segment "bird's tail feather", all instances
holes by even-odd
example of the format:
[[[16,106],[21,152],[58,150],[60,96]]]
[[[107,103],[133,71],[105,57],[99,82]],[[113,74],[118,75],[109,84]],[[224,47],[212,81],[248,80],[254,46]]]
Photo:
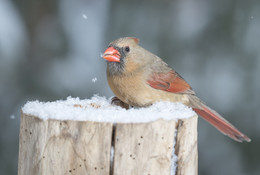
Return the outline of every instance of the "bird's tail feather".
[[[201,108],[199,109],[197,108],[193,108],[194,111],[211,124],[224,134],[237,141],[240,142],[246,141],[250,143],[251,139],[237,129],[230,123],[226,120],[219,114],[218,113],[207,106],[203,104]]]
[[[241,142],[245,141],[250,142],[251,140],[251,139],[241,132],[229,122],[225,119],[222,116],[212,109],[204,104],[199,98],[193,95],[189,97],[191,105],[191,106],[195,112],[201,116],[201,117],[207,121],[225,135],[226,135],[235,140],[239,142]]]

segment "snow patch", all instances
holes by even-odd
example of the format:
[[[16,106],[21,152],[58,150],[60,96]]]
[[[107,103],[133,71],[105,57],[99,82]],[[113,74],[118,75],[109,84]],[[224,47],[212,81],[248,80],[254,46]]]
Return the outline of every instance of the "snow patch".
[[[52,102],[48,102],[32,101],[26,103],[22,108],[23,113],[29,115],[36,116],[44,120],[52,119],[61,120],[67,120],[90,121],[102,122],[123,123],[142,123],[154,121],[159,119],[170,120],[174,120],[182,118],[188,118],[194,116],[195,114],[192,109],[180,103],[164,102],[158,102],[148,107],[144,107],[136,108],[138,107],[131,108],[127,110],[118,106],[111,105],[111,99],[107,99],[106,97],[101,97],[96,95],[89,99],[82,99],[69,97],[65,100],[60,100]]]

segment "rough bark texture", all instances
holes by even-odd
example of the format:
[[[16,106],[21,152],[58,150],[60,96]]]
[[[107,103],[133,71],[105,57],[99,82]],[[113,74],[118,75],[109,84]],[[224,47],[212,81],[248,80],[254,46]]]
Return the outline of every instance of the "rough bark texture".
[[[18,175],[33,175],[37,174],[46,175],[120,175],[170,175],[171,161],[171,157],[174,135],[177,128],[175,151],[178,157],[178,168],[176,174],[180,175],[187,174],[197,174],[197,116],[191,118],[178,121],[168,121],[160,120],[148,123],[118,124],[114,126],[115,133],[113,134],[113,123],[102,123],[86,121],[82,122],[78,121],[66,121],[48,120],[44,121],[36,117],[27,115],[22,113],[21,118],[19,148],[19,156]],[[114,148],[114,155],[110,154],[112,145]]]

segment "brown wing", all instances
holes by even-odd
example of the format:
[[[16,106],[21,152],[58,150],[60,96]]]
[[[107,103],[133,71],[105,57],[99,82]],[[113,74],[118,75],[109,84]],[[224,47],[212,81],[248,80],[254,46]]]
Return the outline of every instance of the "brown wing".
[[[191,87],[190,86],[178,73],[172,70],[166,73],[160,73],[158,72],[152,73],[150,77],[148,78],[147,83],[153,88],[162,90],[175,93],[185,93],[194,94]]]

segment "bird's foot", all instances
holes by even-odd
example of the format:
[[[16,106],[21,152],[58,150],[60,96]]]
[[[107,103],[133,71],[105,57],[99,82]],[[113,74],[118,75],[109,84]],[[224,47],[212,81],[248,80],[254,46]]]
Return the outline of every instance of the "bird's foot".
[[[117,97],[113,97],[111,101],[111,104],[122,107],[122,108],[129,109],[129,105],[125,103],[118,98]]]

